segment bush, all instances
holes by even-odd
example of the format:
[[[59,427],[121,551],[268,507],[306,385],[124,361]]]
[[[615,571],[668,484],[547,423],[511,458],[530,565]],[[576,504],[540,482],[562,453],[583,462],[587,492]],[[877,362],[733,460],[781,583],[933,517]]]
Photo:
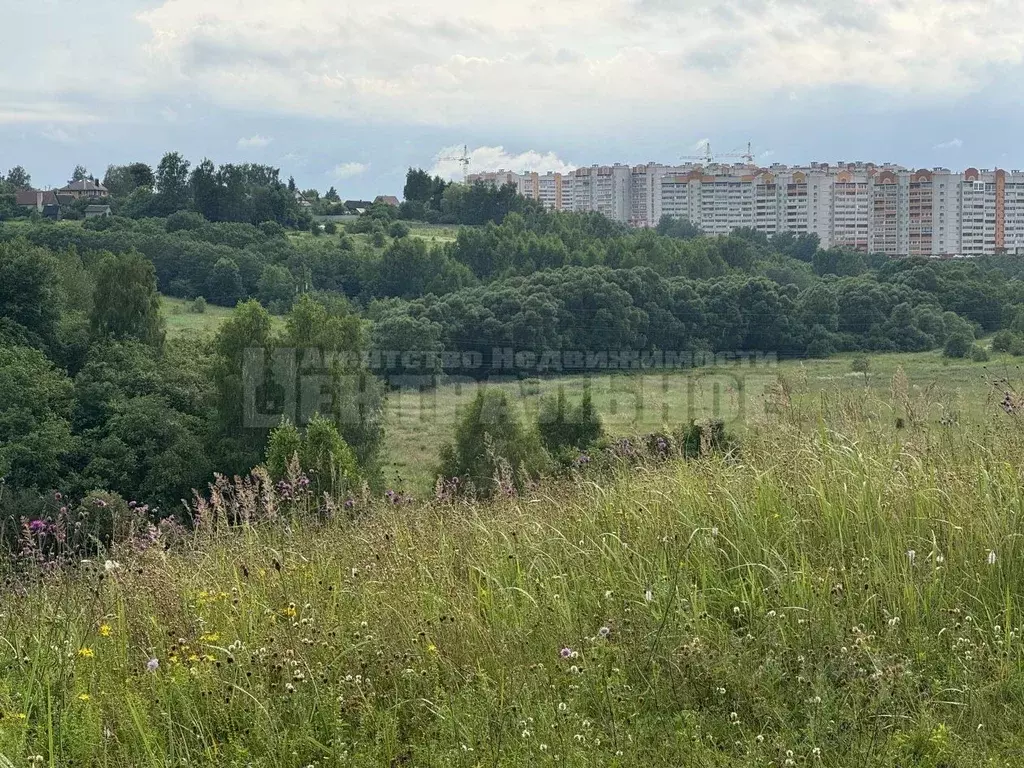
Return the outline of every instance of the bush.
[[[337,498],[357,489],[360,482],[360,474],[354,452],[341,436],[335,424],[326,417],[316,415],[310,420],[304,435],[290,422],[281,423],[270,435],[266,453],[266,468],[272,479],[285,483],[288,490],[292,493],[308,485],[318,497],[325,493]]]
[[[333,235],[337,234],[338,229],[336,223],[332,221],[328,221],[324,226],[324,232],[329,235]]]
[[[394,221],[390,226],[387,233],[393,238],[399,239],[408,236],[410,232],[410,228],[404,223],[400,221]]]
[[[989,355],[985,348],[977,344],[973,344],[970,350],[970,359],[974,362],[989,362]]]
[[[962,359],[969,355],[974,344],[973,338],[965,332],[957,331],[950,336],[946,343],[943,353],[945,357]]]
[[[510,494],[522,489],[528,479],[538,477],[548,464],[548,458],[536,433],[523,427],[506,394],[501,390],[481,389],[456,426],[454,443],[442,447],[438,473],[445,479],[459,478],[461,488],[482,496],[489,496],[499,492]]]
[[[542,443],[547,451],[564,463],[566,459],[571,460],[577,457],[571,454],[584,449],[599,439],[603,433],[603,426],[600,418],[593,406],[589,389],[584,394],[580,403],[574,407],[569,405],[566,400],[564,391],[561,387],[556,398],[546,398],[542,401],[538,419],[537,430]]]
[[[1017,339],[1016,334],[1009,330],[1002,330],[993,335],[991,348],[993,352],[1002,353],[1008,353],[1012,350]]]
[[[195,314],[204,314],[207,308],[207,303],[204,297],[198,296],[187,305],[188,312]]]
[[[259,229],[268,237],[276,237],[284,234],[285,230],[281,224],[275,221],[264,221],[258,225]]]

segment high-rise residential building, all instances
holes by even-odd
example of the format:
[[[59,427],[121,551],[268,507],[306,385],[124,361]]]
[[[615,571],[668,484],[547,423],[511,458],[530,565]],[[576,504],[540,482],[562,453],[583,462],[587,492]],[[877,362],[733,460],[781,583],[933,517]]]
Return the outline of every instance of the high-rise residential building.
[[[817,234],[823,247],[839,247],[894,256],[973,256],[1005,252],[1024,254],[1024,172],[969,168],[959,173],[943,168],[911,170],[893,164],[853,163],[814,163],[796,168],[775,163],[766,169],[749,164],[663,165],[654,162],[635,166],[621,165],[582,167],[570,173],[517,173],[502,171],[469,175],[469,181],[500,185],[512,183],[523,196],[541,201],[549,211],[594,211],[634,227],[654,227],[663,216],[689,220],[708,234],[719,235],[748,227],[772,236],[783,232]]]

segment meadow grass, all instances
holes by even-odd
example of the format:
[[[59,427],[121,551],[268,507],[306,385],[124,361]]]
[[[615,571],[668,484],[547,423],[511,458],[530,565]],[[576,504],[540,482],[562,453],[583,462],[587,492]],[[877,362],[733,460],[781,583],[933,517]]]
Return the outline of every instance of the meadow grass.
[[[790,408],[780,390],[733,455],[625,466],[611,477],[578,476],[489,503],[361,503],[358,519],[317,519],[260,484],[216,490],[196,532],[177,544],[122,547],[71,570],[32,569],[8,578],[0,606],[0,753],[17,764],[34,757],[50,766],[715,766],[1017,766],[1024,751],[1024,659],[1021,635],[1024,490],[1019,462],[1024,434],[1014,418],[999,412],[966,427],[914,418],[908,386],[897,377],[885,395],[852,391]]]
[[[677,426],[697,419],[722,418],[730,431],[742,434],[750,424],[760,421],[782,382],[791,408],[817,407],[832,398],[848,395],[860,398],[874,417],[893,417],[889,394],[893,377],[900,368],[907,379],[907,396],[916,409],[915,417],[932,422],[985,419],[1002,396],[1001,381],[1021,382],[1019,359],[996,354],[988,364],[944,358],[939,352],[871,355],[868,377],[851,370],[852,355],[840,355],[827,359],[789,360],[776,363],[628,373],[606,373],[521,379],[490,379],[486,386],[504,389],[526,424],[535,421],[542,397],[552,397],[563,387],[569,400],[578,400],[587,388],[610,436],[626,436]],[[385,446],[385,473],[390,484],[422,495],[433,487],[439,445],[451,439],[460,410],[471,402],[480,384],[463,380],[424,391],[397,389],[389,392]]]

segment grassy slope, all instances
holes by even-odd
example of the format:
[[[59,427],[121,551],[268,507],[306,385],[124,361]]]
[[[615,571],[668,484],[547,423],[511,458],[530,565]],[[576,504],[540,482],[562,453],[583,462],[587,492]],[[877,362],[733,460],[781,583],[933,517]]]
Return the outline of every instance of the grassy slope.
[[[894,431],[890,421],[863,415],[905,406],[856,392],[820,410],[805,406],[789,421],[751,430],[739,458],[632,469],[613,482],[566,484],[491,505],[378,508],[363,522],[263,524],[242,531],[202,534],[193,545],[170,553],[116,554],[123,567],[102,581],[87,572],[53,575],[0,597],[0,753],[18,762],[38,752],[49,765],[328,766],[783,766],[872,767],[1014,765],[1024,750],[1021,621],[1024,569],[1021,548],[1024,490],[1018,466],[1023,434],[1004,417],[965,431],[927,424]],[[157,672],[144,671],[150,657],[160,659]]]

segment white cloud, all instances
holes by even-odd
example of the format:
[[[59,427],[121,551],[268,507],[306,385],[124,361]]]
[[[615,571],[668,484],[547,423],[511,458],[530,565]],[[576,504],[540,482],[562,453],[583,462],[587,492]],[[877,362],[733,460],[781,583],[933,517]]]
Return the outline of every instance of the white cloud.
[[[934,145],[933,149],[937,150],[954,149],[960,149],[963,145],[963,141],[957,137],[951,140]]]
[[[48,125],[42,129],[41,134],[44,138],[57,143],[68,144],[76,143],[75,137],[66,129],[60,126],[52,125]]]
[[[532,171],[566,173],[578,167],[561,159],[553,152],[542,153],[534,150],[529,150],[516,154],[508,153],[503,146],[481,146],[468,151],[470,160],[469,173],[504,170],[520,173]],[[443,149],[437,153],[433,159],[434,164],[428,173],[450,179],[461,180],[463,176],[463,165],[458,158],[463,157],[464,146],[451,146]]]
[[[264,137],[257,133],[253,136],[240,138],[237,143],[237,147],[241,149],[248,148],[262,148],[267,146],[274,140],[270,137]]]
[[[352,178],[362,174],[369,170],[371,165],[357,162],[345,162],[336,166],[325,174],[336,180],[342,180]]]
[[[325,0],[283,0],[259,5],[242,0],[167,0],[135,17],[151,34],[139,72],[155,90],[164,87],[199,93],[223,107],[272,109],[307,116],[439,124],[477,123],[560,128],[641,124],[649,114],[692,115],[694,104],[747,105],[756,100],[778,106],[779,100],[803,101],[810,91],[843,87],[865,89],[902,100],[951,102],[1024,64],[1024,5],[1014,0],[881,0],[840,6],[803,0],[730,0],[560,0],[539,10],[539,4],[450,0],[425,5],[417,0],[380,0],[353,14],[351,4]]]

